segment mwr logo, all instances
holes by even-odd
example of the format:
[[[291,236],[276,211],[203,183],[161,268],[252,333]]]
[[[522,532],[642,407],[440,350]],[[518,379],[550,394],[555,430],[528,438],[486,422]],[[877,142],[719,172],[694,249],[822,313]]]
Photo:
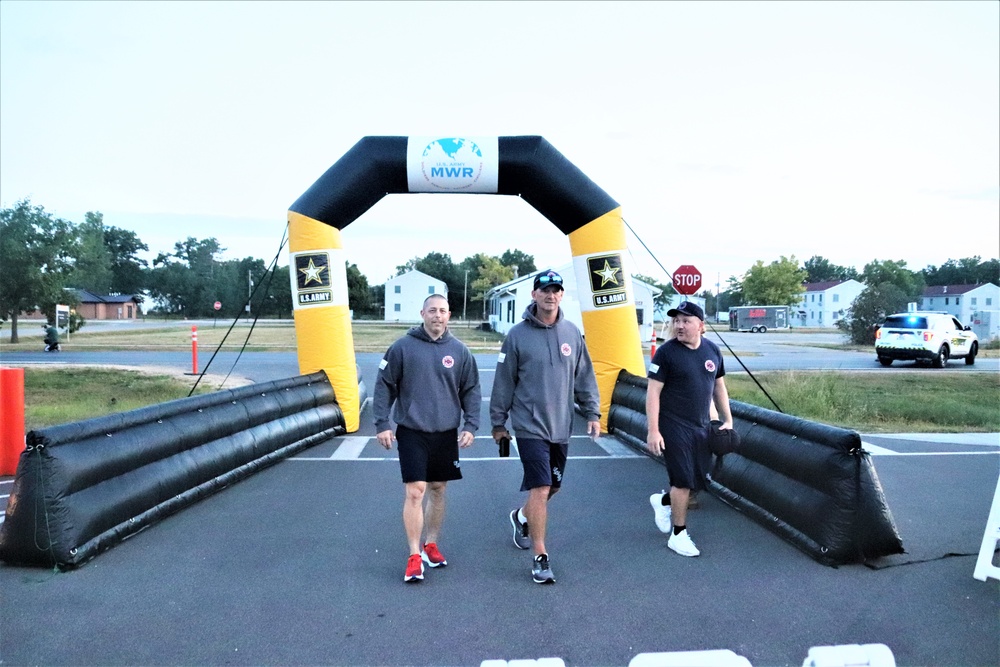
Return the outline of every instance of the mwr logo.
[[[477,144],[465,138],[439,138],[426,145],[421,154],[421,169],[428,184],[437,189],[451,191],[467,190],[474,186],[482,174],[484,167],[483,153]]]
[[[608,255],[588,257],[588,268],[595,307],[600,307],[616,305],[627,303],[628,299],[620,254],[612,254]]]

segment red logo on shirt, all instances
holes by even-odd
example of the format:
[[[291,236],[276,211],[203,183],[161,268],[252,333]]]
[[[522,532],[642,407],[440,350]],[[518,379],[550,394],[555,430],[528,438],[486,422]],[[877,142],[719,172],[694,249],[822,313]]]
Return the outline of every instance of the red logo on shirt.
[[[455,362],[452,356],[449,355],[442,358],[442,363],[445,368],[452,368]]]
[[[567,357],[571,355],[572,351],[571,346],[567,343],[562,343],[560,350],[562,355]]]
[[[708,372],[715,372],[716,368],[715,362],[709,359],[705,361],[705,367]]]

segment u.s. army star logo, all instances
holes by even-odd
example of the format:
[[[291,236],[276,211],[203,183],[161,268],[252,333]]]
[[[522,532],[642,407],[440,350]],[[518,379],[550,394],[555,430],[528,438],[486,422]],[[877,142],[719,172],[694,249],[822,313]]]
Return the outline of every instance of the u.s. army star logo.
[[[325,252],[312,252],[295,255],[295,280],[294,278],[296,307],[319,306],[332,303],[333,292],[331,287],[330,264],[329,254]]]
[[[588,258],[588,268],[591,281],[591,290],[593,294],[593,302],[595,307],[601,307],[619,305],[628,302],[628,296],[626,292],[621,258],[620,254],[611,254]]]
[[[295,260],[296,266],[297,285],[299,290],[306,290],[330,287],[329,260],[327,253],[311,253],[296,256]]]

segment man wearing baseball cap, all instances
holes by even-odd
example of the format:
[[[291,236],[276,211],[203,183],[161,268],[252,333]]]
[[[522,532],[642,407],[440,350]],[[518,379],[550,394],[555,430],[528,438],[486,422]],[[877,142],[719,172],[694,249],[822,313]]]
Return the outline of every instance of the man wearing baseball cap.
[[[646,403],[647,431],[647,447],[653,455],[663,455],[670,481],[669,493],[653,494],[650,498],[657,527],[664,533],[670,533],[668,548],[683,556],[694,557],[700,553],[687,531],[686,516],[691,493],[705,488],[704,479],[709,470],[711,455],[706,445],[710,431],[710,412],[713,402],[722,423],[720,429],[731,429],[733,425],[722,355],[717,345],[703,337],[704,311],[695,302],[685,301],[667,312],[676,335],[658,348],[649,366]]]
[[[565,318],[560,306],[564,294],[563,279],[556,271],[545,270],[534,277],[531,303],[523,314],[523,320],[510,329],[501,347],[491,394],[490,411],[493,438],[499,443],[502,438],[510,438],[505,424],[509,416],[515,434],[523,470],[522,491],[528,491],[527,503],[509,513],[515,547],[522,550],[533,548],[532,575],[534,583],[551,584],[555,581],[545,541],[547,525],[547,503],[559,490],[563,481],[574,412],[574,403],[578,403],[588,422],[588,433],[596,439],[600,434],[600,412],[598,388],[591,359],[579,329]]]

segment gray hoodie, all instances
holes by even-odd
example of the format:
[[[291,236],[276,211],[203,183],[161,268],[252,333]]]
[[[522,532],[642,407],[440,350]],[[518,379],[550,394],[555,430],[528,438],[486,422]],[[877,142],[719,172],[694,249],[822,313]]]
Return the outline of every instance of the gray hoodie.
[[[512,327],[503,343],[498,360],[491,396],[490,409],[492,426],[504,426],[509,415],[515,436],[541,439],[555,443],[568,443],[572,427],[574,402],[578,403],[588,421],[600,420],[599,394],[592,362],[580,331],[573,323],[565,320],[561,308],[554,324],[546,325],[536,317],[537,307],[533,302],[524,312],[523,321]]]
[[[391,428],[389,417],[392,407],[392,417],[396,424],[424,432],[439,432],[457,428],[475,433],[478,428],[482,400],[478,369],[475,359],[467,347],[447,330],[438,340],[432,340],[421,325],[413,328],[389,347],[382,361],[374,389],[373,408],[376,431],[380,432]]]

